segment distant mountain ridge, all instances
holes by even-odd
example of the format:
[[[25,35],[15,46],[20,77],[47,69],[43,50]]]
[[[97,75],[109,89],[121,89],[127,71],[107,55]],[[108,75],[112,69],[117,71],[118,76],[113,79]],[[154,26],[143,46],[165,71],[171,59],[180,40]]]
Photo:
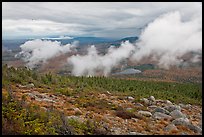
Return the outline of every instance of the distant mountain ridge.
[[[78,41],[80,45],[84,45],[97,44],[108,44],[120,46],[121,42],[128,41],[132,43],[139,39],[137,38],[139,37],[126,37],[118,40],[116,39],[111,38],[95,37],[69,37],[69,39],[67,35],[67,40],[66,37],[54,37],[40,38],[38,39],[47,40],[55,41],[59,41],[63,44],[71,43],[75,41]],[[2,45],[7,48],[12,50],[19,49],[19,47],[20,45],[25,43],[27,41],[32,40],[34,39],[12,39],[8,40],[4,39],[2,41]]]

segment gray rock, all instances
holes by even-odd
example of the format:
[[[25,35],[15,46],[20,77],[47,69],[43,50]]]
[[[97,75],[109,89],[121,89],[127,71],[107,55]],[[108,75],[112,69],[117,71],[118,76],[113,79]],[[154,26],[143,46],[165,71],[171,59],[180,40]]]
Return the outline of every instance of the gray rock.
[[[138,107],[144,107],[144,105],[140,103],[136,103],[135,106]]]
[[[147,107],[150,109],[154,109],[158,107],[156,105],[152,105]]]
[[[170,112],[176,110],[180,110],[181,112],[181,107],[177,105],[169,105],[168,107],[167,105],[164,109],[168,110]]]
[[[174,120],[173,119],[172,124],[177,125],[181,125],[186,126],[190,124],[189,120],[187,119],[189,118],[178,118]]]
[[[138,119],[134,118],[130,118],[135,122],[138,122]]]
[[[46,95],[41,94],[37,94],[35,95],[39,98],[46,98]]]
[[[171,124],[167,125],[164,129],[165,131],[178,130],[177,128],[174,124]]]
[[[186,110],[187,109],[190,109],[191,108],[191,104],[189,104],[185,105]]]
[[[44,98],[43,101],[54,103],[55,103],[55,101],[47,98]]]
[[[129,96],[126,98],[130,101],[134,101],[135,99],[133,97]]]
[[[37,96],[35,94],[31,93],[24,93],[29,96],[33,99],[37,98]]]
[[[201,128],[202,128],[202,119],[201,119],[198,126]]]
[[[110,95],[112,94],[108,91],[105,92]]]
[[[185,108],[185,105],[181,103],[178,104],[181,108]]]
[[[144,134],[137,132],[129,132],[128,135],[144,135]]]
[[[83,123],[84,121],[84,119],[83,119],[78,116],[73,115],[71,116],[67,116],[66,119],[69,120],[73,120]]]
[[[187,135],[189,134],[185,132],[181,132],[180,135]]]
[[[156,101],[154,97],[155,96],[150,96],[149,99],[150,101],[155,102]]]
[[[123,130],[120,128],[115,128],[115,127],[111,129],[112,135],[121,135],[123,133],[121,131]]]
[[[165,101],[166,105],[169,105],[167,106],[172,105],[174,104],[170,101],[168,100],[167,100],[166,99],[166,103]]]
[[[202,133],[202,128],[199,127],[192,124],[187,124],[186,126],[191,130],[192,130],[197,133]]]
[[[27,88],[31,88],[34,87],[34,84],[32,83],[26,85]]]
[[[40,107],[45,111],[47,111],[47,108],[45,107]]]
[[[169,115],[170,113],[170,112],[163,108],[159,107],[155,108],[153,111],[153,113],[158,112],[159,112]]]
[[[138,114],[148,117],[151,117],[152,116],[151,112],[147,111],[138,111]]]
[[[157,102],[155,103],[166,103],[166,101],[164,100],[159,99],[155,101]]]
[[[78,108],[74,108],[75,114],[76,115],[82,115],[82,111]]]
[[[184,114],[179,110],[175,110],[171,112],[170,115],[171,115],[173,119],[182,118],[186,118],[186,115]]]
[[[158,119],[172,119],[172,117],[166,114],[160,112],[156,112],[153,114],[153,118]]]
[[[150,103],[150,101],[148,99],[144,98],[141,99],[141,100],[145,105],[149,105]]]
[[[126,108],[127,111],[131,111],[135,109],[132,108]]]

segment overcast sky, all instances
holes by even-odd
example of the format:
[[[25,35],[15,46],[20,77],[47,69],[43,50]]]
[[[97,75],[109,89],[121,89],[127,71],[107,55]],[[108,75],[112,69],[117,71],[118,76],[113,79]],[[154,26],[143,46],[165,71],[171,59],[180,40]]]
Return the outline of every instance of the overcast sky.
[[[119,38],[131,36],[138,36],[143,28],[149,23],[159,16],[166,13],[173,11],[179,11],[182,16],[182,20],[184,21],[197,17],[202,15],[202,4],[198,2],[188,3],[180,2],[182,3],[174,2],[169,3],[165,2],[161,3],[155,2],[153,3],[147,2],[82,2],[2,2],[2,32],[3,38],[20,37],[28,37],[56,35],[81,36],[89,36],[106,37]]]

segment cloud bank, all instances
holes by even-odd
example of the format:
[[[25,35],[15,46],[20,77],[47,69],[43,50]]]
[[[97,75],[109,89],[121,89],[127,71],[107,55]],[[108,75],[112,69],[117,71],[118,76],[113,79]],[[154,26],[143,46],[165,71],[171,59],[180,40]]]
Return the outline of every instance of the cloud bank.
[[[107,54],[103,55],[99,55],[94,45],[88,48],[88,52],[87,55],[84,56],[80,55],[74,55],[67,59],[68,63],[72,65],[73,67],[72,74],[76,76],[80,76],[84,75],[87,76],[102,75],[106,76],[110,73],[112,68],[120,64],[121,62],[122,61],[128,58],[133,50],[134,50],[134,46],[128,42],[125,42],[124,44],[123,42],[119,48],[110,47],[108,50]]]
[[[22,51],[14,56],[17,57],[21,58],[27,63],[26,65],[30,68],[34,68],[37,67],[35,66],[48,62],[46,61],[52,58],[72,51],[75,47],[76,46],[75,43],[71,44],[62,45],[61,43],[57,41],[53,41],[36,39],[37,40],[34,40],[28,41],[23,44],[20,46],[21,50]]]
[[[131,58],[132,60],[141,61],[142,58],[148,56],[152,55],[152,60],[154,60],[158,61],[158,63],[159,67],[168,69],[170,65],[178,65],[184,61],[180,58],[186,53],[192,51],[201,51],[202,47],[202,24],[200,18],[203,18],[201,17],[193,18],[187,21],[182,21],[180,12],[176,11],[177,12],[173,12],[165,14],[161,16],[156,19],[145,28],[141,35],[138,44],[137,42],[138,47],[137,51],[135,53]]]
[[[200,52],[202,48],[202,22],[201,24],[202,16],[197,16],[192,18],[186,21],[182,21],[180,11],[175,11],[162,15],[157,18],[146,27],[143,31],[139,39],[139,42],[132,44],[128,42],[122,43],[118,49],[113,47],[109,48],[108,53],[102,56],[98,54],[96,48],[93,46],[88,49],[88,54],[83,56],[79,55],[75,55],[69,58],[67,62],[74,66],[73,67],[72,74],[76,76],[89,75],[98,75],[97,71],[100,72],[106,76],[111,72],[112,68],[120,64],[124,60],[130,59],[134,62],[142,62],[142,59],[151,55],[153,57],[150,59],[157,61],[157,65],[161,68],[167,69],[171,66],[179,65],[183,62],[182,57],[185,54],[192,51],[196,52]],[[190,61],[194,62],[199,61],[198,55],[193,57]]]

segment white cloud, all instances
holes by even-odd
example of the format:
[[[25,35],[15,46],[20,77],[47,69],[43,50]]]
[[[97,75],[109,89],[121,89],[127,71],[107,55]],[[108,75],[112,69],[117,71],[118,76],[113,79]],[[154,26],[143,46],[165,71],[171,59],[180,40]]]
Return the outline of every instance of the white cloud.
[[[23,59],[27,64],[28,67],[31,68],[35,68],[37,64],[38,65],[42,63],[46,63],[47,61],[48,60],[52,58],[60,55],[61,54],[67,53],[72,51],[72,50],[75,46],[75,44],[71,44],[61,45],[61,43],[57,41],[52,42],[52,41],[47,40],[43,40],[37,39],[35,40],[28,41],[21,45],[20,47],[22,51],[15,56],[15,57],[19,57]]]
[[[146,57],[152,55],[154,60],[158,60],[159,62],[158,64],[160,67],[167,68],[171,65],[181,64],[182,60],[178,59],[183,56],[186,53],[192,51],[200,51],[202,48],[202,26],[200,21],[201,16],[197,16],[197,18],[192,18],[191,20],[187,21],[182,21],[181,14],[177,11],[178,12],[173,12],[165,14],[161,16],[156,19],[145,28],[141,35],[138,44],[137,42],[138,48],[138,49],[132,57],[133,61],[134,60],[140,61],[143,57]]]
[[[111,71],[112,68],[118,65],[124,60],[130,56],[131,52],[132,51],[134,50],[134,46],[128,42],[125,42],[124,44],[123,42],[119,48],[110,47],[107,54],[103,55],[99,55],[94,45],[88,48],[88,54],[83,56],[84,55],[74,55],[67,59],[68,63],[72,65],[73,66],[72,73],[73,75],[77,76],[81,76],[83,75],[88,76],[92,76],[100,74],[107,76]]]

